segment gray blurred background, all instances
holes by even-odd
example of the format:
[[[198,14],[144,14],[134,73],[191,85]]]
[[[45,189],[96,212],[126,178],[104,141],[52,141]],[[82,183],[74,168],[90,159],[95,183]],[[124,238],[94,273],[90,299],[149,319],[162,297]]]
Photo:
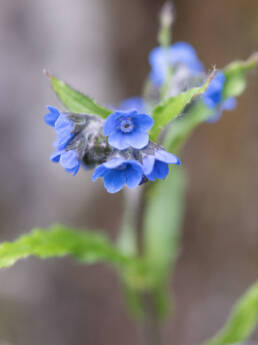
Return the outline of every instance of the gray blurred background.
[[[0,144],[1,166],[0,193],[0,241],[11,240],[36,226],[47,226],[57,221],[71,225],[106,230],[112,238],[116,235],[121,216],[121,195],[107,195],[101,183],[91,184],[89,173],[82,171],[75,177],[66,174],[60,166],[52,164],[48,160],[54,138],[54,132],[42,122],[46,104],[59,105],[42,73],[44,67],[106,105],[115,104],[126,97],[141,93],[141,85],[149,70],[147,59],[149,51],[156,45],[157,15],[163,0],[43,0],[0,0]],[[258,115],[258,85],[257,72],[250,75],[247,92],[239,98],[237,110],[226,114],[216,125],[203,125],[197,130],[185,148],[182,160],[189,174],[188,203],[183,235],[183,248],[171,286],[175,291],[175,316],[167,321],[165,331],[168,344],[197,344],[221,327],[233,303],[258,276]],[[119,285],[114,273],[102,265],[84,267],[67,258],[43,261],[32,259],[17,263],[13,268],[0,271],[0,344],[21,345],[83,345],[143,344],[142,332],[126,314]],[[258,48],[258,0],[177,0],[177,21],[174,29],[174,40],[185,40],[193,44],[208,70],[214,65],[222,67],[232,60],[246,58]],[[258,340],[258,332],[252,338]]]

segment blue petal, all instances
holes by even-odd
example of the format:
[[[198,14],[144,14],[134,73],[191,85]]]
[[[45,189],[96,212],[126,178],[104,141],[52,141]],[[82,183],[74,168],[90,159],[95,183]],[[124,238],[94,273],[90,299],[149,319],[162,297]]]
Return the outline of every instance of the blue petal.
[[[68,169],[72,169],[76,167],[77,167],[78,163],[78,153],[76,151],[72,150],[68,151],[67,151],[61,154],[60,163],[64,168]]]
[[[136,117],[134,114],[133,119],[133,120],[136,126],[136,127],[141,129],[141,131],[147,131],[151,129],[154,123],[154,121],[152,117],[146,114],[137,114],[136,112]]]
[[[121,190],[123,187],[126,181],[126,177],[124,171],[121,171],[113,169],[106,173],[103,178],[105,187],[109,193],[115,193]]]
[[[78,173],[80,166],[80,162],[78,162],[78,163],[75,167],[70,169],[68,168],[65,169],[66,172],[70,173],[74,176]]]
[[[126,162],[128,161],[121,158],[115,158],[113,159],[108,161],[102,164],[107,168],[112,169],[113,169],[117,168],[123,164],[125,162]]]
[[[168,72],[169,64],[169,55],[167,51],[167,50],[162,47],[155,47],[151,52],[149,56],[149,61],[152,68],[150,75],[150,79],[155,85],[160,86],[162,85],[166,78]]]
[[[146,176],[149,180],[153,181],[156,179],[165,179],[168,174],[169,170],[169,168],[168,164],[160,161],[156,160],[154,166],[153,170],[152,170],[151,174],[150,174]]]
[[[132,110],[136,110],[139,112],[144,112],[144,111],[146,107],[144,100],[140,97],[133,97],[126,99],[121,102],[118,107],[118,110],[127,111]]]
[[[206,91],[202,97],[203,101],[208,108],[212,109],[216,108],[218,104],[222,101],[222,94],[224,86],[225,80],[225,76],[223,72],[219,71],[211,81],[211,82]]]
[[[233,97],[222,102],[222,103],[219,107],[219,109],[217,109],[216,113],[207,120],[208,123],[213,123],[217,122],[220,118],[222,114],[223,110],[229,110],[227,111],[233,110],[236,106],[237,102],[235,98]]]
[[[55,126],[55,122],[56,122],[60,115],[60,114],[59,110],[53,107],[49,106],[47,108],[49,109],[50,113],[46,114],[44,117],[44,119],[45,123],[53,127]]]
[[[104,166],[104,164],[99,165],[101,166],[96,167],[96,168],[93,173],[92,178],[93,181],[95,182],[98,178],[103,177],[105,173],[108,169]]]
[[[171,164],[175,164],[180,165],[180,161],[176,156],[171,153],[168,152],[164,150],[157,150],[155,153],[155,157],[156,159],[165,163]]]
[[[53,162],[58,163],[60,161],[61,153],[62,152],[58,151],[56,152],[55,152],[50,156],[50,160]]]
[[[234,109],[236,107],[237,103],[236,98],[232,97],[227,99],[223,102],[222,106],[223,108],[223,110],[227,110],[230,111]]]
[[[64,131],[58,135],[56,141],[54,142],[54,146],[59,150],[63,150],[71,139],[73,138],[74,134],[70,133],[69,129],[68,131]]]
[[[143,173],[142,168],[140,164],[132,164],[127,168],[126,173],[126,185],[130,188],[134,188],[139,185],[142,179]]]
[[[104,135],[108,136],[116,130],[118,125],[119,125],[118,120],[121,116],[121,113],[117,112],[115,112],[108,116],[105,122],[103,127],[103,131]]]
[[[129,134],[122,133],[122,132],[118,130],[119,131],[112,132],[108,138],[108,141],[109,145],[117,149],[122,150],[127,149],[130,145],[127,139],[127,138]]]
[[[148,155],[144,157],[143,162],[143,171],[145,175],[147,175],[151,173],[152,172],[155,161],[155,157],[152,155]]]
[[[74,123],[70,120],[68,119],[66,115],[62,114],[61,114],[57,120],[55,124],[55,128],[57,133],[59,133],[65,130],[72,132],[74,127]]]
[[[148,145],[149,139],[149,137],[147,133],[138,130],[134,130],[134,131],[128,134],[127,135],[126,141],[129,145],[127,146],[130,146],[136,149],[141,149]]]
[[[178,42],[174,44],[169,48],[170,56],[170,63],[173,67],[176,63],[181,63],[185,65],[187,67],[194,72],[198,72],[200,73],[204,71],[204,69],[203,65],[199,59],[194,48],[189,44],[185,42]]]

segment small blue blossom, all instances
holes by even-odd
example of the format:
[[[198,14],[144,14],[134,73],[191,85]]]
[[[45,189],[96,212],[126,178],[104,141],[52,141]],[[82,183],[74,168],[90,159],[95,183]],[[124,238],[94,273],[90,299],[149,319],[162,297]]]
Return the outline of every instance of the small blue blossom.
[[[140,113],[145,111],[146,109],[146,105],[144,100],[140,97],[132,97],[122,101],[119,105],[117,110],[120,111],[128,111],[135,110]]]
[[[78,154],[77,152],[73,150],[68,150],[70,151],[59,151],[55,152],[50,156],[50,160],[53,162],[57,163],[60,162],[60,164],[64,167],[67,172],[72,174],[74,176],[76,175],[80,167],[80,163],[81,164],[78,158]]]
[[[144,147],[148,144],[149,138],[147,132],[153,125],[153,118],[146,114],[141,114],[136,111],[122,112],[117,111],[109,116],[106,120],[103,129],[104,135],[108,136],[108,144],[117,149],[122,150],[132,147],[136,149],[140,149]]]
[[[154,155],[149,155],[147,154],[143,159],[143,168],[144,174],[148,180],[154,181],[156,179],[165,179],[169,172],[169,164],[173,164],[180,165],[180,160],[174,155],[160,148],[159,148],[155,150]]]
[[[44,118],[45,122],[50,126],[55,128],[57,134],[57,138],[54,144],[57,150],[63,150],[66,146],[69,141],[74,137],[74,135],[73,131],[75,126],[74,125],[73,121],[69,119],[67,114],[66,113],[62,113],[57,109],[51,106],[48,106],[49,113],[46,114]]]
[[[208,119],[208,122],[213,123],[219,120],[223,111],[226,110],[233,110],[236,106],[236,99],[233,97],[223,100],[223,91],[226,79],[224,74],[222,71],[218,71],[215,76],[211,81],[211,82],[206,91],[202,97],[202,99],[205,105],[210,109],[214,110],[215,114]]]
[[[215,109],[220,102],[222,101],[223,97],[223,90],[226,79],[224,74],[222,71],[218,71],[213,79],[211,80],[210,84],[205,92],[202,97],[203,101],[207,107],[211,109]]]
[[[149,61],[152,69],[151,70],[150,79],[152,83],[158,86],[162,85],[166,79],[168,73],[169,67],[173,68],[177,65],[183,65],[189,69],[193,74],[203,73],[204,69],[203,65],[199,59],[193,47],[189,44],[185,42],[178,42],[170,46],[168,49],[161,47],[157,47],[152,50],[149,56]]]
[[[128,160],[120,158],[115,158],[98,166],[95,170],[93,174],[92,179],[94,181],[99,178],[103,178],[105,187],[109,193],[115,193],[119,191],[126,185],[130,188],[134,188],[139,185],[142,179],[143,174],[143,170],[142,165],[138,162],[134,160]]]

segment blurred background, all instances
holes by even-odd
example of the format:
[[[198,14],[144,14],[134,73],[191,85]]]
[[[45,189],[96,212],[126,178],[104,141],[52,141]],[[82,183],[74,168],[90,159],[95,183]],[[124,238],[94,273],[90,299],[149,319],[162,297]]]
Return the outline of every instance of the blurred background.
[[[106,105],[115,105],[123,98],[140,94],[142,84],[149,70],[147,58],[150,50],[157,45],[158,13],[163,1],[153,0],[46,0],[42,1],[20,0],[0,0],[0,146],[1,166],[0,193],[0,241],[11,240],[36,226],[44,227],[56,222],[97,230],[105,227],[112,238],[116,235],[121,217],[121,195],[107,195],[101,183],[92,184],[90,174],[82,171],[75,177],[65,174],[61,166],[49,163],[48,157],[52,151],[54,132],[42,122],[46,104],[59,105],[41,71],[45,68]],[[183,232],[182,250],[171,287],[175,292],[174,308],[177,313],[167,321],[165,329],[167,344],[197,344],[215,332],[224,322],[233,303],[257,277],[258,269],[258,113],[258,73],[250,74],[247,91],[239,99],[237,110],[225,114],[217,124],[201,126],[193,135],[184,150],[182,160],[189,176],[186,217]],[[113,271],[103,265],[84,267],[67,258],[43,261],[32,259],[17,263],[13,268],[0,271],[0,344],[21,345],[83,345],[143,344],[142,330],[127,316],[119,284]],[[207,68],[222,67],[234,59],[244,59],[258,49],[258,0],[194,0],[176,0],[177,19],[174,29],[174,40],[185,40],[194,45]],[[252,338],[258,340],[258,331]]]

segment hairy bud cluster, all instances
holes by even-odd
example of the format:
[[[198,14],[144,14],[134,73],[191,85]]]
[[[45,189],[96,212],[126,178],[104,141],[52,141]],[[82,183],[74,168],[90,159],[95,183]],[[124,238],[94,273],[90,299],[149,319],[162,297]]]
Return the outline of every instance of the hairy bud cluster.
[[[56,129],[57,138],[54,144],[57,150],[52,154],[50,158],[53,162],[60,163],[65,169],[69,173],[76,175],[80,167],[83,166],[87,169],[91,169],[96,168],[92,176],[93,182],[98,178],[103,178],[105,187],[111,194],[121,190],[126,184],[129,188],[133,188],[149,180],[164,179],[167,175],[169,171],[169,164],[180,164],[178,158],[166,151],[160,146],[150,141],[147,132],[153,126],[153,120],[149,115],[135,111],[125,112],[118,111],[110,115],[105,121],[99,117],[82,114],[62,113],[57,109],[52,107],[48,107],[49,112],[45,117],[45,122]]]

